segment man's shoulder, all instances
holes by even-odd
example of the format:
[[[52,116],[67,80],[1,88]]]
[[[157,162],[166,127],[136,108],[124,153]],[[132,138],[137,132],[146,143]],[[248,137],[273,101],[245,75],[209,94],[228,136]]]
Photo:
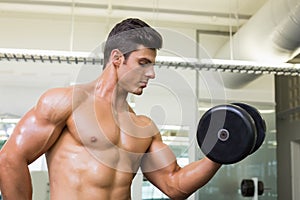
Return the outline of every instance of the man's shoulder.
[[[42,94],[37,103],[34,109],[39,116],[45,119],[51,120],[52,121],[56,121],[66,117],[67,116],[71,113],[72,109],[72,88],[67,87],[65,88],[53,88],[49,89]]]
[[[136,115],[137,119],[144,123],[153,123],[152,119],[149,117],[145,115]]]
[[[81,102],[89,96],[88,90],[85,86],[79,85],[75,85],[77,86],[70,86],[66,87],[54,88],[49,89],[43,93],[40,99],[40,100],[46,102],[44,103],[59,104],[65,104],[63,103],[72,104],[74,106]]]
[[[54,105],[59,104],[66,103],[67,100],[69,102],[72,98],[72,88],[68,87],[64,87],[66,88],[53,88],[49,89],[42,94],[39,100],[39,102],[45,105],[53,106]]]
[[[143,127],[145,126],[154,125],[154,123],[148,116],[144,115],[137,115],[134,113],[129,112],[130,117],[131,115],[130,119],[138,125]]]

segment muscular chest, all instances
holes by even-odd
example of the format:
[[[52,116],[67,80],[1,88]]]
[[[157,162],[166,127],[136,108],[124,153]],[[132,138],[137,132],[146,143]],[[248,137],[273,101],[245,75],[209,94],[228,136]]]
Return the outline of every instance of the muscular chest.
[[[86,147],[93,150],[98,151],[108,151],[112,149],[117,149],[120,151],[125,151],[133,153],[145,153],[151,143],[152,137],[145,134],[148,131],[139,126],[134,118],[129,114],[119,115],[115,115],[112,111],[111,106],[105,104],[96,106],[89,102],[84,104],[76,109],[68,122],[68,127],[71,133],[74,137]]]

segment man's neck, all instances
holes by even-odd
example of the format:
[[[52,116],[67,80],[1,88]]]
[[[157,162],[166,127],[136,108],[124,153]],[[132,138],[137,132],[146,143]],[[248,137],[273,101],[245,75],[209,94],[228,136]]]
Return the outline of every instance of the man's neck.
[[[120,113],[121,112],[128,111],[128,104],[126,99],[127,99],[128,92],[124,92],[121,94],[116,90],[113,95],[113,99],[112,103],[113,107],[114,108],[116,112]]]
[[[118,80],[117,75],[115,69],[111,68],[114,66],[111,66],[111,67],[103,71],[103,72],[99,78],[97,79],[95,87],[95,97],[106,101],[111,103],[116,112],[120,112],[128,110],[128,105],[127,100],[128,92],[121,88],[118,84]]]

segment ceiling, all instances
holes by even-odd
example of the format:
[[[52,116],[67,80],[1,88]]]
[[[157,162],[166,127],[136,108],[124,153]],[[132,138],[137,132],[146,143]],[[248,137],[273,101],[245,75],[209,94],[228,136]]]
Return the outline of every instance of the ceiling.
[[[178,0],[0,0],[0,10],[3,12],[35,12],[57,14],[69,14],[74,11],[76,15],[98,16],[100,15],[113,18],[126,17],[134,14],[135,15],[150,19],[154,21],[172,21],[181,22],[186,24],[190,23],[211,25],[218,26],[229,26],[227,25],[239,26],[246,22],[267,0],[184,0],[186,1]]]
[[[207,28],[211,30],[224,30],[228,31],[228,27],[233,26],[236,30],[249,20],[264,4],[267,0],[178,0],[0,0],[0,14],[23,14],[64,15],[69,16],[73,14],[84,17],[99,17],[115,19],[127,17],[133,15],[152,21],[155,25],[175,23],[179,26],[185,27],[189,26],[195,29]],[[45,82],[46,87],[53,82],[53,75],[57,81],[60,76],[62,81],[66,79],[68,69],[63,73],[60,67],[60,74],[48,72],[51,76],[45,78],[45,71],[38,73],[33,69],[24,67],[16,73],[6,68],[0,69],[0,84],[14,84],[32,84],[33,79],[37,80],[36,77],[40,77],[39,82]],[[17,76],[13,79],[11,78],[13,74]],[[58,85],[63,83],[57,82]]]

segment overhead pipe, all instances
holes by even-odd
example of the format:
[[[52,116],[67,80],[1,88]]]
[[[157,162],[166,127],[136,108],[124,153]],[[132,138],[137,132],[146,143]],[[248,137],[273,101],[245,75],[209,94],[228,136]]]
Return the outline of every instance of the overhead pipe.
[[[245,24],[232,36],[231,41],[226,43],[217,53],[214,58],[225,59],[230,59],[231,57],[235,60],[247,60],[268,63],[284,63],[290,60],[295,54],[299,50],[300,42],[300,0],[269,0],[256,14],[252,16],[246,24]],[[257,78],[257,75],[235,75],[227,73],[222,74],[225,87],[232,88],[237,88],[242,87]]]

